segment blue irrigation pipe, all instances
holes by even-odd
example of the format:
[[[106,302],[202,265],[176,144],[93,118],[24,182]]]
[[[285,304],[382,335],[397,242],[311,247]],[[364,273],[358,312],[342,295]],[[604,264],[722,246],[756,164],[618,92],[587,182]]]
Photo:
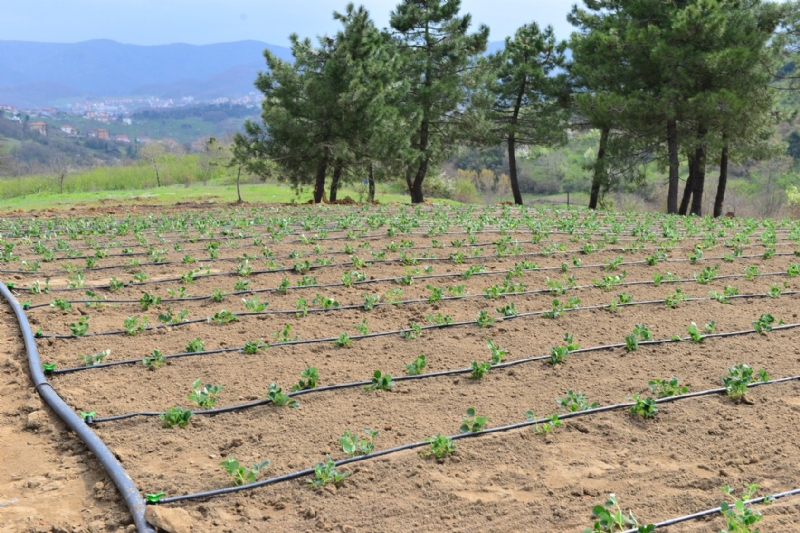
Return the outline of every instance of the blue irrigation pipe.
[[[44,375],[36,343],[26,315],[24,311],[5,283],[0,282],[0,291],[14,311],[24,342],[28,358],[30,372],[35,388],[43,400],[78,437],[97,458],[122,496],[131,514],[138,533],[155,533],[154,529],[149,526],[144,517],[145,502],[135,485],[130,477],[101,439],[93,432],[80,416],[73,411],[54,390]]]

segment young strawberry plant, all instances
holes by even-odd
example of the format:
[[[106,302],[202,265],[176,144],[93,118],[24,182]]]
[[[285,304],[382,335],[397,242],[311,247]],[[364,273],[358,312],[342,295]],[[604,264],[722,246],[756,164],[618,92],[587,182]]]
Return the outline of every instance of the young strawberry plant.
[[[770,314],[763,313],[757,321],[752,322],[754,329],[757,333],[764,334],[772,330],[772,325],[774,322],[774,317]]]
[[[200,338],[195,338],[186,345],[185,351],[188,353],[193,353],[200,352],[204,351],[204,343]]]
[[[420,452],[420,455],[425,457],[432,456],[438,460],[442,460],[457,450],[451,438],[440,434],[428,438],[424,441],[430,444],[430,450],[428,451]]]
[[[758,381],[768,381],[769,379],[766,370],[759,370],[757,374],[758,378],[754,375],[754,369],[746,364],[738,364],[728,368],[728,375],[722,378],[722,381],[728,396],[733,400],[738,402],[744,399],[747,393],[749,385]]]
[[[339,472],[335,466],[335,462],[328,456],[326,462],[319,462],[314,466],[315,474],[314,478],[308,480],[309,486],[313,488],[320,488],[326,485],[331,484],[337,486],[350,475],[350,472]]]
[[[268,388],[267,398],[271,400],[274,405],[281,407],[287,406],[291,408],[297,408],[301,406],[297,401],[292,399],[288,394],[282,393],[282,388],[278,387],[276,383],[271,383]]]
[[[161,304],[162,298],[149,293],[145,293],[140,299],[139,301],[143,311],[147,311],[151,307],[157,306]]]
[[[598,403],[596,402],[589,403],[584,393],[568,390],[563,398],[557,398],[557,403],[565,410],[568,412],[577,412],[598,407]]]
[[[146,330],[148,326],[149,320],[147,316],[133,316],[124,319],[124,329],[127,334],[131,336],[134,336]]]
[[[440,312],[435,315],[430,315],[426,316],[426,320],[433,324],[440,325],[453,324],[453,319],[448,315],[442,315]]]
[[[755,484],[745,484],[741,498],[735,499],[733,504],[724,501],[720,503],[721,513],[727,524],[727,529],[720,533],[758,533],[758,530],[751,528],[756,524],[762,520],[763,516],[760,512],[745,504],[745,502],[753,498],[760,485]],[[720,488],[723,492],[729,495],[733,495],[734,489],[727,485]],[[769,503],[770,499],[766,499],[764,503]]]
[[[672,308],[676,308],[680,302],[691,297],[688,295],[683,293],[681,289],[676,289],[675,293],[668,295],[665,299],[665,306]]]
[[[154,349],[152,355],[148,357],[143,358],[142,362],[144,366],[152,370],[154,370],[164,365],[166,361],[164,354],[158,349]]]
[[[344,453],[349,457],[353,457],[357,455],[369,455],[374,449],[375,445],[374,441],[379,432],[375,430],[365,429],[364,432],[366,436],[361,438],[356,434],[348,430],[344,434],[339,440]]]
[[[367,323],[367,319],[363,319],[361,323],[356,323],[354,326],[357,331],[362,335],[368,335],[369,333],[369,329]]]
[[[483,328],[488,327],[495,322],[494,318],[490,317],[488,311],[479,311],[479,315],[476,319],[476,323],[479,327]]]
[[[319,377],[317,368],[313,367],[307,366],[300,376],[301,378],[297,384],[292,387],[292,391],[305,390],[313,389],[317,387]]]
[[[212,293],[210,297],[210,300],[215,303],[219,303],[223,302],[226,294],[223,290],[216,288],[212,290]]]
[[[401,337],[405,339],[412,340],[419,338],[422,334],[422,330],[420,325],[412,321],[409,325],[410,329],[404,330],[400,333]]]
[[[268,460],[258,463],[253,463],[251,467],[246,467],[240,464],[237,460],[230,456],[226,459],[218,464],[231,476],[235,486],[239,486],[256,482],[259,474],[263,469],[270,465],[270,461]]]
[[[245,298],[242,298],[242,302],[245,304],[245,308],[250,312],[262,312],[266,309],[269,304],[265,302],[264,303],[260,302],[258,296],[253,296],[255,297],[249,299]]]
[[[506,317],[517,316],[518,312],[513,301],[505,306],[496,309],[496,311],[502,315],[502,316]]]
[[[239,321],[239,317],[235,314],[224,309],[212,315],[207,321],[212,322],[218,325],[223,325]]]
[[[461,433],[465,433],[482,431],[485,428],[489,418],[487,417],[476,416],[476,412],[474,408],[471,407],[467,409],[467,416],[462,419],[462,424],[460,428]]]
[[[632,414],[638,415],[646,419],[653,418],[658,411],[658,408],[655,401],[651,398],[643,398],[638,394],[634,394],[632,398],[634,403],[629,409]]]
[[[411,363],[406,365],[405,366],[408,375],[420,375],[426,366],[426,354],[422,354]]]
[[[344,332],[345,333],[340,334],[338,338],[332,342],[334,345],[341,348],[348,348],[352,347],[353,342],[348,333]]]
[[[761,274],[760,268],[756,265],[750,265],[745,268],[744,276],[746,280],[751,280],[757,275]]]
[[[364,305],[363,303],[364,310],[368,311],[372,310],[375,306],[380,300],[380,295],[373,295],[366,293],[363,294],[364,300]]]
[[[691,341],[698,343],[703,342],[704,338],[702,334],[698,329],[697,323],[692,322],[687,328]]]
[[[491,364],[488,362],[483,362],[471,361],[471,367],[472,371],[469,377],[471,379],[479,379],[483,377],[491,368]]]
[[[81,316],[77,322],[71,323],[69,324],[69,328],[71,332],[74,336],[84,336],[88,332],[89,324],[89,316]]]
[[[70,302],[65,299],[56,299],[50,303],[50,307],[58,308],[62,311],[67,312],[71,310],[72,306]]]
[[[564,345],[556,347],[551,345],[550,363],[555,366],[557,364],[563,364],[569,354],[580,348],[576,342],[575,344],[573,335],[569,333],[564,333],[563,337]]]
[[[533,426],[533,431],[538,434],[547,434],[556,427],[562,425],[562,422],[559,420],[558,413],[543,417],[549,420],[549,422],[538,423],[537,421]],[[531,411],[527,411],[525,415],[527,421],[533,421],[537,420],[537,416],[535,412]]]
[[[490,361],[491,365],[495,365],[500,364],[507,354],[507,351],[498,347],[498,346],[494,344],[491,338],[487,340],[487,346],[490,350],[492,354],[491,360]]]
[[[688,387],[679,384],[678,378],[673,377],[668,380],[664,379],[649,380],[648,384],[651,391],[657,398],[661,398],[681,395],[685,394],[689,391]]]
[[[192,392],[186,397],[201,407],[210,409],[214,407],[217,399],[217,394],[225,388],[221,386],[209,384],[203,385],[200,379],[197,379],[192,386]]]
[[[631,511],[626,515],[618,504],[616,496],[612,493],[603,506],[599,505],[593,507],[592,513],[597,520],[594,524],[592,528],[586,528],[583,533],[611,533],[619,531],[624,531],[633,528],[639,533],[651,533],[655,530],[655,526],[651,524],[641,527]]]
[[[292,326],[289,324],[285,324],[284,328],[279,332],[272,334],[276,341],[284,343],[291,342],[298,339],[300,337],[296,334],[294,338],[291,338],[291,332]]]
[[[383,390],[388,391],[394,386],[394,382],[391,375],[387,374],[382,374],[381,370],[375,370],[370,385],[364,387],[364,390]]]
[[[85,366],[94,366],[100,364],[110,355],[111,351],[110,348],[102,351],[92,354],[80,356],[84,362]]]
[[[168,429],[177,426],[184,429],[193,415],[192,411],[184,409],[182,406],[177,406],[169,409],[160,415],[159,416],[163,423],[164,428]]]

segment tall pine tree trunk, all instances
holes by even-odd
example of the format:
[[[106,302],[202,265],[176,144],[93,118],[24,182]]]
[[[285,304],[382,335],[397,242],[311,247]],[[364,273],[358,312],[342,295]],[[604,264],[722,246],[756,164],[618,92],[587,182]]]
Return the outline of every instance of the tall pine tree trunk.
[[[695,158],[696,171],[693,182],[693,186],[691,210],[691,214],[701,216],[702,212],[702,204],[706,166],[706,155],[705,138],[707,131],[704,125],[699,125],[697,135],[697,146]]]
[[[517,205],[522,205],[523,201],[519,187],[518,180],[515,152],[515,136],[514,132],[511,132],[508,137],[507,141],[509,162],[509,178],[514,198],[514,203]]]
[[[728,145],[726,142],[723,146],[720,159],[720,170],[719,179],[715,201],[713,216],[716,218],[722,215],[727,178],[728,168]]]
[[[368,203],[374,203],[375,199],[375,189],[374,168],[374,164],[371,162],[369,166],[368,189]]]
[[[605,157],[610,131],[610,127],[602,127],[601,134],[597,157],[594,167],[594,175],[592,183],[589,206],[588,204],[589,209],[596,210],[600,196],[601,186],[605,184],[607,172]]]
[[[335,202],[337,199],[337,193],[342,173],[342,165],[340,161],[336,161],[334,167],[331,185],[330,187],[329,202]]]
[[[696,171],[695,164],[695,156],[689,153],[688,160],[688,175],[685,186],[681,203],[679,209],[678,214],[686,216],[693,190],[694,175]]]
[[[667,122],[667,139],[669,166],[668,197],[667,200],[667,213],[674,214],[678,212],[679,171],[678,136],[676,118],[670,118]]]
[[[320,157],[317,166],[315,181],[314,196],[314,202],[319,203],[322,201],[324,193],[325,178],[327,169],[328,154],[326,153]]]

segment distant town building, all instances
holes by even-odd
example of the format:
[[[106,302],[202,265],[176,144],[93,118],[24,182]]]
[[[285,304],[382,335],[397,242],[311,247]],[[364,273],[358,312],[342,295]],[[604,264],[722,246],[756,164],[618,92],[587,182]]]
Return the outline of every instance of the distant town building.
[[[128,125],[132,125],[132,119],[129,117],[124,117],[122,120],[123,124]]]
[[[114,140],[116,142],[120,142],[129,143],[131,142],[127,135],[115,135]]]
[[[52,116],[56,113],[54,108],[44,108],[40,110],[40,111],[43,116]]]
[[[78,130],[69,125],[62,125],[60,129],[62,129],[60,130],[68,135],[76,135],[78,134]]]
[[[44,122],[36,122],[30,122],[28,125],[31,131],[38,131],[42,135],[47,136],[47,124]]]
[[[92,132],[89,135],[96,138],[105,140],[109,140],[110,136],[108,130],[102,129],[97,129]]]

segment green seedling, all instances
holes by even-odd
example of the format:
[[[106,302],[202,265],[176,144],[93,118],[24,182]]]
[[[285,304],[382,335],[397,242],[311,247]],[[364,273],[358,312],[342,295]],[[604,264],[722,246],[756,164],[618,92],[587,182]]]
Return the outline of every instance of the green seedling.
[[[479,311],[479,315],[476,319],[476,323],[479,327],[483,328],[488,327],[495,322],[494,318],[490,317],[488,311]]]
[[[633,528],[639,533],[651,533],[656,529],[652,523],[641,527],[631,511],[626,515],[618,504],[616,496],[612,493],[603,506],[599,505],[593,507],[592,513],[597,520],[591,528],[584,529],[584,533],[612,533],[618,531],[623,531]]]
[[[391,375],[387,374],[382,374],[381,370],[375,370],[370,385],[364,387],[364,390],[380,390],[389,391],[395,384],[393,380]]]
[[[318,305],[323,309],[329,309],[338,308],[340,304],[336,300],[332,298],[322,296],[317,294],[314,299],[312,303]]]
[[[247,341],[242,349],[242,352],[247,355],[252,355],[257,353],[261,349],[270,346],[262,340],[264,339],[260,339],[256,341]]]
[[[471,367],[472,371],[469,377],[471,379],[479,379],[483,377],[491,368],[491,364],[488,362],[483,362],[471,361]]]
[[[764,334],[772,330],[773,325],[774,321],[774,317],[770,314],[763,313],[757,321],[752,322],[754,329],[757,333]]]
[[[513,301],[507,305],[496,309],[497,312],[506,317],[517,316],[518,312]]]
[[[301,318],[307,316],[308,312],[308,303],[305,298],[302,297],[297,300],[296,305],[297,312],[295,314],[296,317]]]
[[[374,449],[375,445],[374,441],[379,432],[375,430],[365,429],[364,432],[366,436],[361,438],[356,434],[348,430],[344,434],[339,440],[344,453],[349,457],[353,457],[357,455],[369,455]]]
[[[490,350],[492,354],[491,360],[490,361],[491,365],[495,365],[500,364],[507,354],[507,351],[498,347],[498,346],[494,344],[491,338],[487,340],[487,346]]]
[[[87,334],[89,326],[89,316],[81,316],[77,322],[71,323],[70,322],[69,326],[71,333],[75,336],[83,336]]]
[[[193,415],[192,411],[184,409],[182,406],[177,406],[169,409],[160,415],[159,416],[163,423],[164,428],[168,429],[177,426],[184,429]]]
[[[633,300],[633,296],[626,293],[622,293],[617,295],[618,301],[621,304],[627,304],[632,302]]]
[[[756,265],[750,265],[745,268],[744,276],[746,280],[751,280],[757,275],[761,274],[760,268]]]
[[[533,423],[533,431],[538,434],[547,434],[556,427],[562,425],[562,423],[559,419],[558,414],[554,414],[543,417],[550,421],[541,423],[537,422]],[[532,422],[538,419],[534,411],[527,411],[525,416],[527,421]]]
[[[787,272],[789,277],[795,277],[799,275],[800,275],[800,263],[793,263],[788,266],[788,268]]]
[[[478,432],[484,430],[489,419],[488,417],[476,416],[476,412],[474,408],[471,407],[467,409],[467,416],[463,418],[460,428],[461,433]]]
[[[254,296],[252,299],[242,298],[242,302],[245,304],[245,308],[250,312],[262,312],[266,309],[269,304],[265,302],[264,303],[260,302],[258,296]]]
[[[137,317],[139,316],[133,316],[124,319],[124,329],[127,334],[131,336],[134,336],[146,330],[149,324],[149,320],[147,316]]]
[[[164,354],[158,349],[154,349],[152,355],[148,357],[142,358],[142,363],[148,368],[154,370],[164,365],[166,361]]]
[[[442,460],[457,450],[452,438],[439,434],[428,438],[424,441],[430,444],[430,451],[419,452],[421,456],[433,456],[438,460]]]
[[[253,463],[251,467],[246,467],[240,464],[237,460],[230,456],[225,460],[218,464],[230,475],[235,485],[239,486],[256,482],[259,474],[263,469],[270,465],[270,461],[268,460],[258,463]]]
[[[744,364],[738,364],[728,368],[728,375],[723,377],[722,381],[728,395],[731,399],[738,402],[744,399],[749,385],[758,381],[764,382],[769,380],[766,370],[759,370],[757,374],[758,378],[755,375],[754,369],[748,365]]]
[[[111,351],[110,349],[108,349],[92,354],[86,355],[82,355],[81,357],[86,367],[87,366],[95,366],[100,364],[110,355]]]
[[[651,391],[657,398],[661,398],[681,395],[685,394],[689,391],[688,387],[679,384],[678,378],[673,377],[668,380],[664,379],[649,380],[648,384]]]
[[[147,311],[152,307],[157,306],[161,304],[162,298],[149,293],[145,293],[140,299],[139,301],[143,311]]]
[[[311,367],[307,366],[301,374],[301,378],[298,383],[292,387],[292,391],[307,390],[316,388],[319,379],[318,370],[316,367]]]
[[[368,311],[372,310],[375,306],[380,300],[380,295],[373,295],[366,293],[363,294],[364,300],[364,305],[363,303],[364,310]]]
[[[272,334],[275,339],[279,342],[286,343],[291,342],[298,339],[300,337],[296,334],[293,340],[290,334],[291,334],[292,326],[289,324],[285,324],[284,328],[279,332]]]
[[[631,352],[638,350],[639,340],[635,334],[631,334],[624,338],[625,342],[626,351]]]
[[[431,315],[426,316],[426,320],[433,324],[440,325],[453,324],[453,319],[448,315],[442,315],[441,313],[437,313],[435,316]]]
[[[564,333],[563,337],[564,345],[556,347],[557,346],[551,346],[550,362],[553,365],[564,363],[568,355],[579,348],[578,344],[574,342],[574,336],[569,333]]]
[[[267,398],[271,400],[274,405],[281,407],[286,406],[292,408],[297,408],[301,406],[297,401],[292,399],[288,394],[282,393],[282,388],[278,387],[276,383],[271,383],[268,388]]]
[[[733,504],[724,501],[720,503],[721,513],[727,524],[726,530],[723,530],[719,533],[758,533],[758,530],[751,528],[763,519],[763,515],[760,512],[745,504],[745,502],[753,498],[759,487],[757,484],[746,484],[741,498],[735,500]],[[727,485],[720,488],[725,494],[732,495],[735,490]],[[766,498],[764,503],[769,503],[772,499]]]
[[[410,364],[405,365],[406,370],[409,375],[420,375],[426,366],[426,354],[422,354]]]
[[[454,297],[460,297],[469,294],[466,290],[465,285],[454,285],[456,286],[451,286],[447,288],[449,294]]]
[[[703,342],[704,338],[701,332],[700,332],[696,323],[692,322],[687,328],[691,341],[698,343]]]
[[[349,348],[352,346],[353,342],[348,333],[344,332],[345,333],[340,334],[338,338],[332,342],[334,345],[341,348]]]
[[[62,311],[67,312],[71,310],[72,306],[70,302],[65,299],[56,299],[50,303],[50,307],[58,308]]]
[[[665,299],[665,306],[672,308],[676,308],[680,302],[689,298],[690,297],[688,294],[684,294],[680,289],[676,289],[675,293],[668,295]]]
[[[769,297],[775,299],[779,298],[782,294],[782,290],[787,287],[786,281],[782,286],[776,283],[772,284],[766,294]]]
[[[704,268],[700,274],[694,274],[694,277],[698,283],[703,284],[709,283],[714,280],[717,275],[718,267],[714,266],[714,267],[709,266]]]
[[[221,386],[209,384],[203,385],[200,379],[197,379],[192,386],[192,392],[187,397],[199,406],[205,408],[213,408],[217,399],[217,394],[225,388]]]
[[[405,339],[412,340],[416,339],[422,336],[422,327],[418,324],[414,322],[410,322],[409,326],[410,328],[409,330],[405,330],[401,332],[401,337]]]
[[[235,314],[224,309],[214,314],[212,317],[209,317],[208,322],[212,322],[218,325],[222,325],[240,321],[239,320],[239,317]]]
[[[186,345],[185,351],[188,353],[195,353],[204,351],[204,343],[201,339],[195,338]]]
[[[174,299],[175,298],[187,298],[191,296],[190,294],[186,292],[186,288],[182,286],[176,289],[174,288],[168,288],[167,291],[169,297]]]
[[[568,390],[563,398],[557,398],[557,403],[565,410],[568,412],[574,412],[583,411],[589,409],[593,409],[598,407],[598,403],[596,402],[589,403],[584,393]]]
[[[633,414],[638,415],[646,419],[652,418],[658,413],[658,408],[655,401],[651,398],[643,398],[638,394],[634,394],[632,398],[634,403],[630,408],[630,412]]]
[[[362,335],[367,335],[369,334],[369,330],[366,319],[365,319],[360,323],[356,323],[354,326],[357,331]]]
[[[339,472],[335,467],[335,462],[328,456],[326,462],[317,462],[314,468],[315,472],[314,478],[308,480],[309,485],[313,488],[319,488],[329,484],[337,486],[343,482],[350,474],[350,472]]]
[[[640,340],[645,341],[649,341],[653,340],[653,335],[651,330],[644,324],[635,324],[633,331],[633,335],[636,335]]]
[[[120,280],[114,277],[112,277],[109,281],[109,289],[113,292],[117,291],[123,288],[124,288],[125,284]]]

